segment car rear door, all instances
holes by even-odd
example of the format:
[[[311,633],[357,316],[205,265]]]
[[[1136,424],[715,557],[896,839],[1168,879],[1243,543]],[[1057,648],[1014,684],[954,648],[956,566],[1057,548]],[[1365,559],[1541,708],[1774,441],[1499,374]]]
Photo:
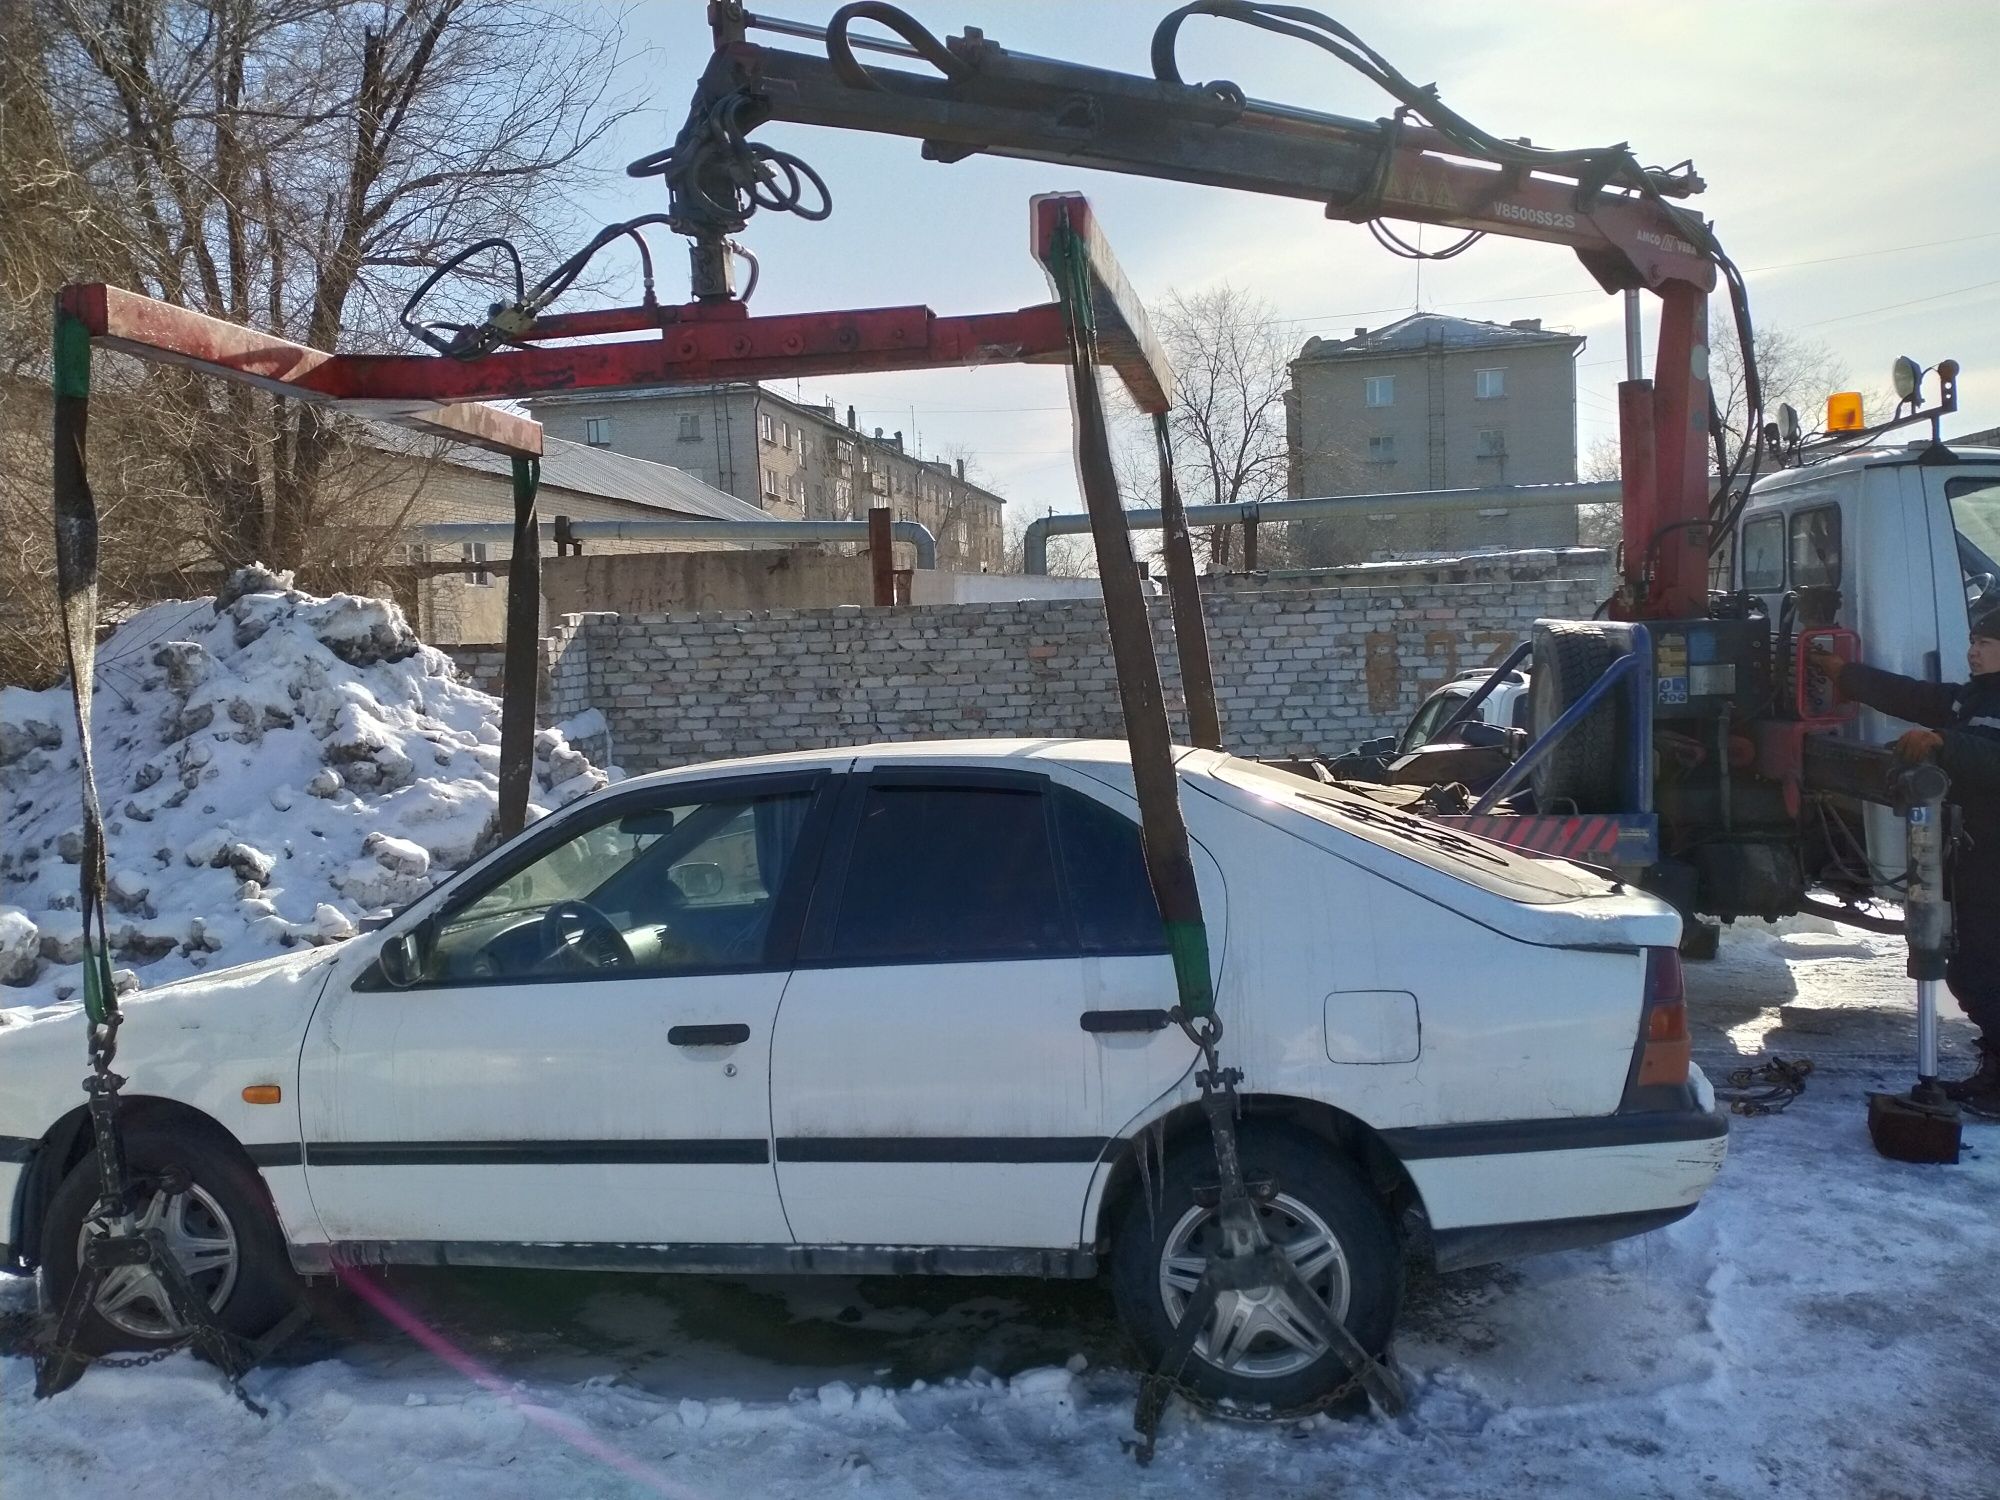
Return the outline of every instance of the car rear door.
[[[471,1244],[789,1243],[769,1152],[768,1065],[771,1035],[830,802],[821,795],[834,778],[798,773],[679,783],[649,793],[599,798],[522,840],[521,849],[440,910],[422,979],[403,989],[363,980],[323,999],[310,1025],[301,1064],[301,1112],[308,1188],[325,1232],[335,1241]],[[618,930],[622,956],[587,914],[586,907]]]
[[[850,779],[810,909],[799,958],[779,1012],[772,1059],[772,1119],[779,1184],[789,1224],[800,1243],[1073,1248],[1093,1173],[1118,1131],[1187,1073],[1196,1053],[1164,1014],[1175,1002],[1173,971],[1144,871],[1136,824],[1107,799],[1028,771],[887,765]]]

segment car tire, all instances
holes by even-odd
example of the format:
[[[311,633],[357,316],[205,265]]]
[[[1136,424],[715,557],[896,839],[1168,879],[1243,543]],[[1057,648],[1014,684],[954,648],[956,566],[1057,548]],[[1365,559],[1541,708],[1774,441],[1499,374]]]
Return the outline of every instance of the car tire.
[[[1592,813],[1616,811],[1621,794],[1620,746],[1626,733],[1629,714],[1622,690],[1584,716],[1530,772],[1538,812],[1546,814],[1565,812]],[[1587,621],[1538,621],[1534,628],[1530,685],[1534,735],[1540,737],[1596,683],[1622,653],[1616,626]]]
[[[1402,1300],[1403,1258],[1386,1208],[1349,1160],[1324,1141],[1280,1129],[1246,1124],[1239,1136],[1246,1179],[1269,1179],[1274,1189],[1259,1210],[1273,1238],[1301,1246],[1323,1235],[1337,1252],[1313,1268],[1308,1278],[1371,1356],[1385,1350]],[[1168,1158],[1154,1194],[1141,1187],[1126,1206],[1113,1240],[1110,1270],[1114,1304],[1149,1373],[1163,1357],[1198,1270],[1205,1231],[1212,1234],[1216,1215],[1198,1201],[1197,1192],[1217,1179],[1212,1143],[1204,1130]],[[1274,1410],[1295,1410],[1325,1399],[1349,1378],[1339,1354],[1321,1346],[1314,1352],[1273,1329],[1284,1325],[1266,1294],[1257,1293],[1245,1314],[1259,1326],[1225,1366],[1210,1355],[1213,1332],[1203,1334],[1178,1379],[1207,1400]]]
[[[222,1329],[249,1340],[268,1332],[296,1303],[300,1289],[261,1179],[229,1146],[196,1132],[142,1125],[123,1132],[128,1177],[139,1183],[176,1167],[187,1175],[187,1190],[173,1195],[158,1187],[137,1194],[142,1219],[162,1229]],[[175,1342],[185,1334],[157,1286],[142,1286],[136,1277],[121,1284],[114,1269],[82,1326],[78,1341],[84,1352],[144,1351]],[[65,1178],[50,1201],[42,1229],[41,1264],[47,1304],[59,1314],[78,1275],[86,1221],[99,1196],[96,1156],[87,1153]]]

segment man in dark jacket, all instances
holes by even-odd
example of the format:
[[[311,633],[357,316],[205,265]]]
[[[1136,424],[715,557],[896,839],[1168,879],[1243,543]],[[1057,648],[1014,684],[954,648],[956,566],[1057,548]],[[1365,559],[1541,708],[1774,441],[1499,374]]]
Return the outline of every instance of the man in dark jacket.
[[[1947,985],[1981,1033],[1978,1069],[1969,1077],[1946,1085],[1947,1095],[1984,1114],[2000,1114],[2000,599],[1979,601],[1973,608],[1966,684],[1930,683],[1816,653],[1812,664],[1831,679],[1843,697],[1923,727],[1907,731],[1894,742],[1897,755],[1906,760],[1934,759],[1951,780],[1950,798],[1960,809],[1962,838],[1947,871],[1947,892],[1953,907],[1954,950],[1947,972]]]

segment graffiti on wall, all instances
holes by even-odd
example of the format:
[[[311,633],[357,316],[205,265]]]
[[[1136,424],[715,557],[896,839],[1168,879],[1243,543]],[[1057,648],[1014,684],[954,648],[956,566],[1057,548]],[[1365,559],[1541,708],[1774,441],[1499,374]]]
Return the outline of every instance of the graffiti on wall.
[[[1404,654],[1398,631],[1376,628],[1366,636],[1364,674],[1370,712],[1387,715],[1419,701],[1437,688],[1468,671],[1498,666],[1518,642],[1506,632],[1483,630],[1466,633],[1440,628],[1423,632],[1420,651],[1410,661],[1414,697],[1404,699]]]

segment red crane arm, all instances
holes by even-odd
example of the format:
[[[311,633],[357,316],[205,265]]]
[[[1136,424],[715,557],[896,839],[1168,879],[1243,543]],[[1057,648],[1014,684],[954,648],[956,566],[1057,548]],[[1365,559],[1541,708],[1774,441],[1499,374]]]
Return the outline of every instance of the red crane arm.
[[[1172,60],[1174,34],[1187,14],[1219,15],[1302,36],[1296,9],[1204,0],[1171,15],[1154,41],[1155,78],[1013,53],[976,30],[941,40],[886,3],[848,4],[826,28],[749,14],[737,0],[713,0],[708,10],[716,44],[676,144],[630,170],[667,178],[675,226],[694,236],[697,290],[720,295],[721,244],[764,202],[741,187],[749,176],[800,172],[798,158],[748,145],[746,133],[769,120],[915,137],[927,158],[949,162],[984,153],[1323,202],[1329,217],[1362,222],[1390,218],[1568,246],[1605,291],[1652,290],[1663,299],[1656,379],[1620,388],[1621,438],[1625,455],[1626,582],[1618,609],[1657,618],[1703,613],[1710,506],[1706,297],[1717,282],[1719,252],[1704,220],[1671,202],[1703,189],[1693,170],[1638,169],[1622,146],[1599,152],[1545,152],[1473,133],[1426,90],[1412,90],[1391,119],[1370,122],[1250,100],[1232,85],[1181,83]],[[1325,46],[1389,88],[1407,82],[1333,22],[1318,21],[1348,40]],[[748,40],[754,30],[824,41],[824,53],[777,48]],[[857,61],[857,48],[919,59],[931,72]],[[901,42],[848,36],[853,18],[886,25]]]

